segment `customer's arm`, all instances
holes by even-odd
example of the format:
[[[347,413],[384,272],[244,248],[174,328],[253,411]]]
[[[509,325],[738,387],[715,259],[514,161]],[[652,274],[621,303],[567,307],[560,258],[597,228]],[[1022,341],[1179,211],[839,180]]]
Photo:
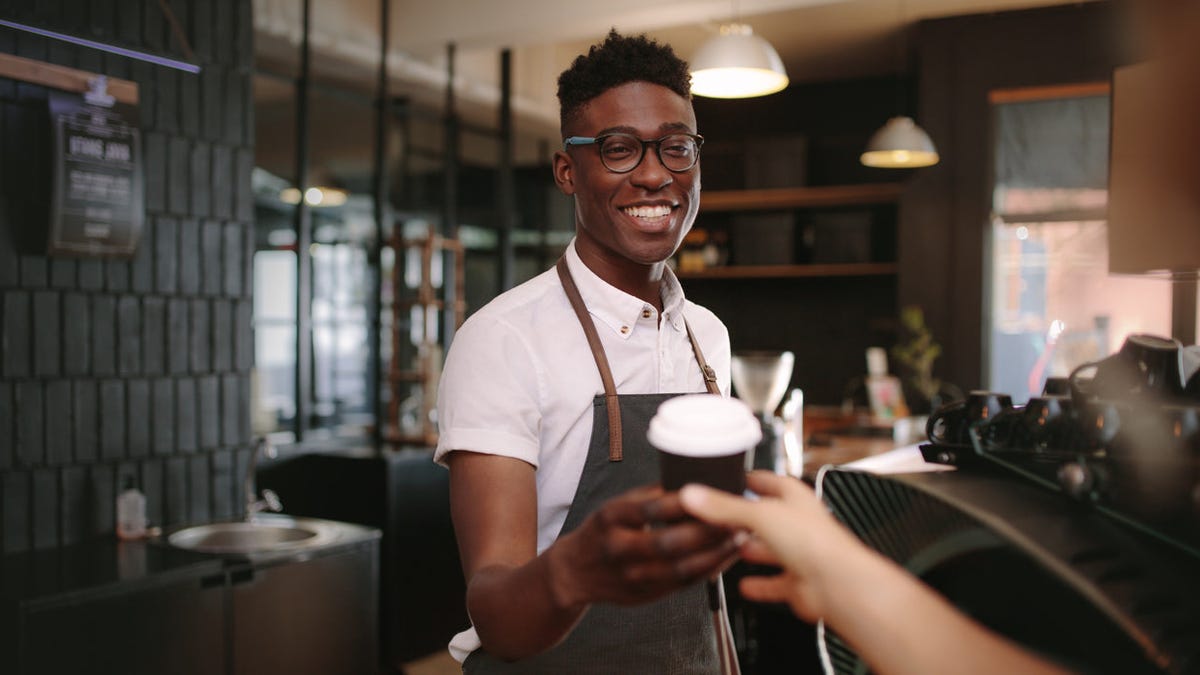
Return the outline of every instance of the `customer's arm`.
[[[500,659],[515,660],[539,653],[562,640],[594,601],[639,605],[709,576],[734,560],[737,548],[726,528],[705,525],[685,516],[677,494],[664,495],[658,487],[638,488],[608,501],[572,532],[562,536],[540,556],[536,555],[537,527],[537,500],[534,467],[519,459],[456,450],[448,455],[451,507],[466,579],[468,613],[486,651]],[[646,527],[653,523],[667,523],[661,527]]]
[[[867,547],[833,519],[808,487],[796,480],[760,471],[748,475],[747,486],[762,497],[755,502],[698,486],[686,486],[680,495],[685,509],[706,522],[749,530],[755,536],[742,547],[744,560],[781,567],[780,575],[744,578],[740,587],[743,596],[751,600],[788,603],[797,615],[811,622],[821,618],[855,649],[874,671],[887,674],[974,673],[1053,673],[1061,671],[975,623],[902,568]]]

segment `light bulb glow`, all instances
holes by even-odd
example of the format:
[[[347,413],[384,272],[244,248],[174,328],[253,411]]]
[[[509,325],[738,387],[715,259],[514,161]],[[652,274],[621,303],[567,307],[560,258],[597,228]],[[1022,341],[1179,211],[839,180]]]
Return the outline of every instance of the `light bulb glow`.
[[[313,207],[334,207],[344,205],[349,197],[344,190],[332,188],[310,187],[304,191],[304,202]],[[294,205],[300,203],[300,192],[297,188],[289,187],[280,191],[279,200],[287,204]]]
[[[723,67],[692,72],[692,93],[697,95],[718,98],[742,98],[766,95],[780,91],[786,87],[789,81],[786,76],[771,70],[745,67]]]
[[[878,168],[914,168],[930,166],[938,163],[939,157],[937,153],[897,150],[873,151],[864,153],[859,157],[863,165]]]

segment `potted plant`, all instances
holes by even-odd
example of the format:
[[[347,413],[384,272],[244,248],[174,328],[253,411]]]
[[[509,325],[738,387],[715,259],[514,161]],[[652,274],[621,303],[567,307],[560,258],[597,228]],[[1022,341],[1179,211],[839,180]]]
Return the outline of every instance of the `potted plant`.
[[[898,343],[891,350],[892,360],[901,368],[906,400],[913,414],[927,414],[949,401],[962,397],[962,392],[957,387],[934,376],[933,367],[942,350],[925,323],[923,311],[919,306],[911,305],[902,308],[900,314],[900,335]]]

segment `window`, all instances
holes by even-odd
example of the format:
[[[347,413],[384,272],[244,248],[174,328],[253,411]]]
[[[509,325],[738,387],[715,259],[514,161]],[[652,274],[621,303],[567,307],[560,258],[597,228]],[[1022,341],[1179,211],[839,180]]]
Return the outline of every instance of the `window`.
[[[994,144],[993,212],[990,243],[991,293],[989,388],[1010,393],[1017,403],[1040,393],[1046,377],[1065,376],[1076,366],[1115,352],[1129,333],[1171,334],[1171,288],[1161,280],[1109,275],[1106,220],[1109,123],[1109,96],[1105,85],[1039,91],[995,92],[993,96]]]
[[[258,136],[260,140],[253,179],[256,203],[255,303],[256,385],[254,416],[256,433],[291,432],[296,426],[297,400],[302,401],[307,412],[303,427],[318,436],[363,436],[375,420],[371,409],[368,325],[374,270],[368,263],[368,249],[374,243],[375,227],[371,191],[374,114],[368,100],[351,92],[319,90],[311,93],[310,185],[303,198],[309,206],[312,239],[307,258],[313,278],[306,300],[311,318],[311,376],[305,391],[296,392],[297,344],[296,340],[297,262],[295,207],[301,196],[288,176],[294,173],[294,88],[291,83],[261,72],[256,78]],[[354,131],[331,134],[322,132],[337,125]]]
[[[296,310],[296,256],[291,250],[257,250],[253,261],[254,287],[255,373],[253,424],[255,433],[269,433],[290,428],[295,416]]]

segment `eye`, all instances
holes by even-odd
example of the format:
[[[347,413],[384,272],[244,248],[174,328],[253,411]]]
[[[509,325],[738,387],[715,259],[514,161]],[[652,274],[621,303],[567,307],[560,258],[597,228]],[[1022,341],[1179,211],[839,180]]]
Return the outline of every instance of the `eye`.
[[[686,136],[674,136],[664,139],[661,143],[662,152],[671,156],[678,157],[689,157],[694,154],[696,147],[694,140]]]
[[[620,159],[635,155],[639,152],[640,143],[631,138],[614,136],[605,140],[601,147],[601,152],[607,157],[613,159]]]

